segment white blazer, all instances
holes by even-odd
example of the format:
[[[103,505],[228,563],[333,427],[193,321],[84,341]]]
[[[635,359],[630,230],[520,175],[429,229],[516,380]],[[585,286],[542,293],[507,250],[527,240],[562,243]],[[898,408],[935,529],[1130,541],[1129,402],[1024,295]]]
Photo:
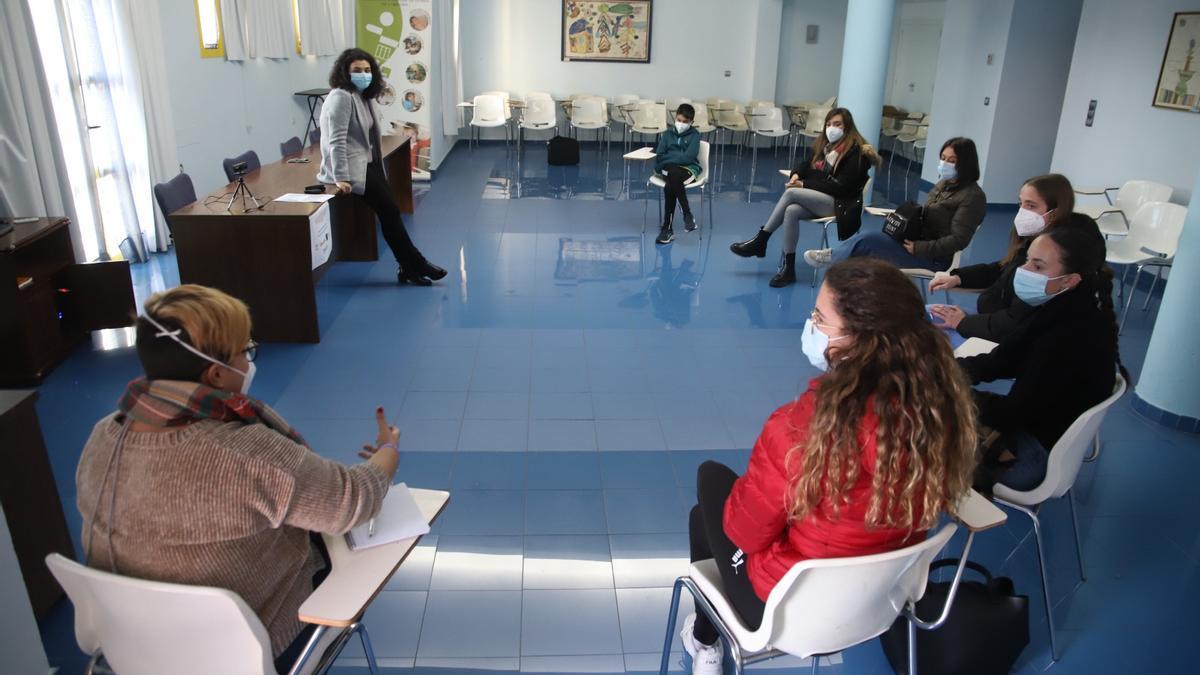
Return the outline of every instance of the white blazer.
[[[356,92],[335,88],[330,91],[323,104],[320,118],[321,140],[321,163],[317,177],[318,182],[330,184],[342,181],[351,183],[353,194],[364,194],[367,166],[372,160],[382,169],[380,119],[376,102],[366,100]],[[368,139],[368,129],[373,131]]]

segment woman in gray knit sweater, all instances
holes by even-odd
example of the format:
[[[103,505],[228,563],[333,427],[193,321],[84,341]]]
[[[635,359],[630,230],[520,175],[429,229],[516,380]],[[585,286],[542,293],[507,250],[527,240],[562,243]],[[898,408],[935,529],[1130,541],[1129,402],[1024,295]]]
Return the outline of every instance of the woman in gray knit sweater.
[[[367,461],[352,467],[322,458],[270,407],[246,395],[254,374],[255,346],[250,337],[251,319],[244,303],[218,290],[196,285],[185,285],[151,296],[137,322],[137,350],[146,375],[130,383],[117,411],[98,422],[84,448],[76,476],[85,557],[90,566],[137,578],[228,589],[243,598],[267,627],[277,666],[291,665],[307,637],[297,609],[328,570],[324,550],[314,533],[342,534],[376,514],[397,469],[399,430],[388,425],[382,409],[377,410],[378,437],[360,453]]]

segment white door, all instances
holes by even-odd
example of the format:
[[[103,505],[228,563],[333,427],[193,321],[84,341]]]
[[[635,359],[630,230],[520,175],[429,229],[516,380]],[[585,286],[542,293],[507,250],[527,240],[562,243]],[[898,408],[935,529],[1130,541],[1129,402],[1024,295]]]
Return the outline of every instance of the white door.
[[[906,110],[928,113],[931,106],[942,27],[938,24],[926,23],[908,23],[900,25],[897,61],[893,76],[891,102]]]

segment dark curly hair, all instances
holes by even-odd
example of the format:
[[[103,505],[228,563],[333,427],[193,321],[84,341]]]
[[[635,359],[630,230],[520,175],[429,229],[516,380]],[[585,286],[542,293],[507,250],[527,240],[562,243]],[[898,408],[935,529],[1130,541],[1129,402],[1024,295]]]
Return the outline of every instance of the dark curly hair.
[[[371,65],[372,83],[361,93],[364,99],[376,99],[383,93],[386,83],[376,59],[367,51],[357,48],[350,48],[341,53],[333,65],[328,82],[332,88],[339,88],[355,93],[359,93],[351,81],[349,70],[351,63],[361,60],[366,61]]]

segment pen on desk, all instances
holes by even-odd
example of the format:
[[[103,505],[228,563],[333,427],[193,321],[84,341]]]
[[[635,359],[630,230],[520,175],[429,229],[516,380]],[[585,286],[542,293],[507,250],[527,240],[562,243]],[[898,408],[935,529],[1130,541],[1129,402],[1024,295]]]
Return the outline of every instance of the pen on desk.
[[[368,538],[373,537],[374,533],[375,525],[375,518],[370,518],[368,525]]]

